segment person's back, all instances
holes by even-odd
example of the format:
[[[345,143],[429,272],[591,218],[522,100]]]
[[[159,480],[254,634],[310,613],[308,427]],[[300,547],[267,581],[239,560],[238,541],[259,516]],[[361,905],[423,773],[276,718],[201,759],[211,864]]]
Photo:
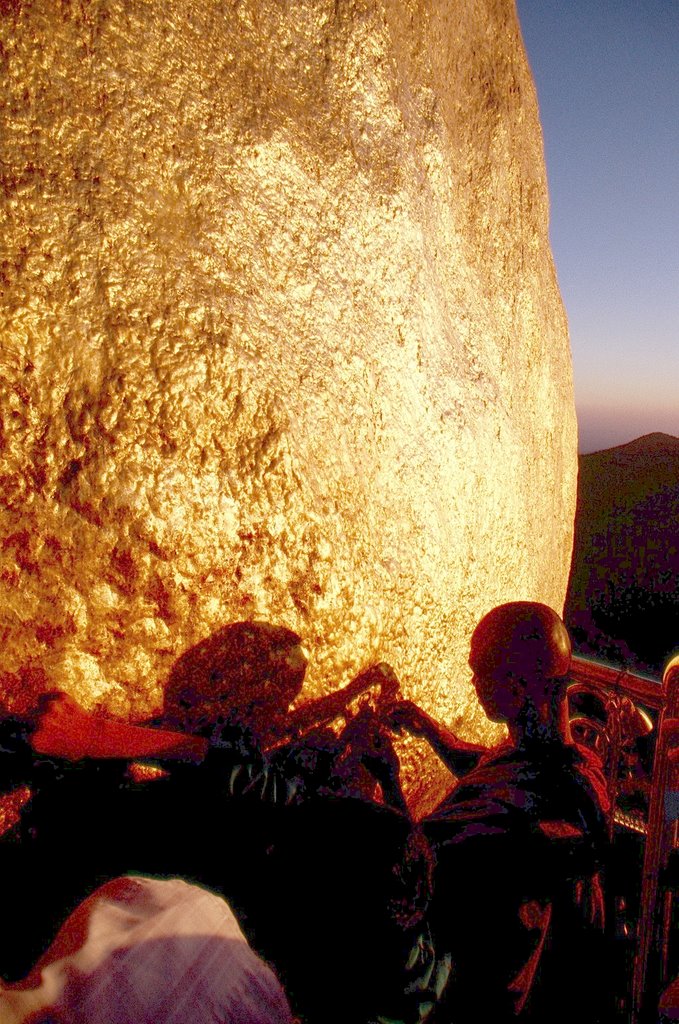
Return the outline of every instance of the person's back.
[[[289,808],[282,828],[269,851],[265,884],[267,913],[257,934],[259,952],[278,970],[295,1012],[310,1024],[358,1024],[379,1019],[416,1021],[428,990],[427,975],[434,962],[428,950],[418,950],[428,937],[424,914],[428,895],[426,884],[428,865],[426,846],[414,842],[410,822],[399,811],[356,798],[325,796]],[[279,922],[286,921],[286,928],[281,932]]]
[[[435,854],[434,895],[430,915],[436,950],[450,952],[454,967],[452,980],[436,1020],[461,1022],[480,1019],[507,1020],[571,1020],[573,1008],[570,996],[583,990],[578,976],[572,988],[564,990],[563,984],[571,973],[579,973],[588,966],[579,953],[600,943],[601,903],[595,880],[605,842],[605,822],[600,794],[603,782],[582,748],[554,750],[539,759],[506,743],[468,776],[422,825]]]
[[[510,736],[504,745],[487,753],[422,824],[435,855],[434,896],[430,913],[436,951],[452,954],[453,976],[435,1016],[438,1023],[490,1020],[569,1020],[577,1004],[580,1019],[594,1019],[579,1003],[584,990],[577,976],[567,987],[564,979],[585,969],[579,952],[600,940],[603,906],[596,873],[606,846],[606,786],[595,757],[569,740],[564,682],[570,661],[570,643],[563,623],[551,609],[533,602],[516,602],[494,609],[479,623],[472,638],[470,662],[479,699],[490,720],[507,722]]]

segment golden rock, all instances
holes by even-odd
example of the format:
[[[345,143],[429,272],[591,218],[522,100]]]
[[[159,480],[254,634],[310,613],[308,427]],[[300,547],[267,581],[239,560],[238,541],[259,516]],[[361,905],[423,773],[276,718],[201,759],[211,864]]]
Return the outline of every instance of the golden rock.
[[[5,702],[18,707],[45,689],[64,688],[89,705],[132,718],[157,710],[170,669],[180,653],[230,620],[257,618],[284,624],[302,634],[311,657],[306,693],[325,693],[374,660],[390,661],[408,694],[468,739],[495,736],[472,696],[466,658],[470,629],[497,602],[528,597],[562,607],[571,551],[576,473],[576,436],[567,330],[548,243],[548,203],[536,98],[512,0],[443,4],[428,0],[178,0],[167,7],[136,0],[94,0],[81,4],[12,0],[0,16],[1,279],[0,592]]]

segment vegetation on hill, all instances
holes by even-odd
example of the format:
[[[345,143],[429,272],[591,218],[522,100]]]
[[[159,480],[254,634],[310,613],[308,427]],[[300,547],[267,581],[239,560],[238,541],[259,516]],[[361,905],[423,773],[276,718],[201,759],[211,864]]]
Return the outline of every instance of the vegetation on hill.
[[[650,434],[625,445],[581,457],[573,560],[565,613],[577,652],[657,675],[670,655],[679,649],[679,439],[665,434]]]

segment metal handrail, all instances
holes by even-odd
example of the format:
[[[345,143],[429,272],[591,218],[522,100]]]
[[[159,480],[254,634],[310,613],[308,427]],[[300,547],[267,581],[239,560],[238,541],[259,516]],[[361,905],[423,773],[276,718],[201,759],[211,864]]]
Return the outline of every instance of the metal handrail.
[[[664,700],[658,727],[648,822],[648,832],[644,852],[640,915],[638,930],[638,942],[635,959],[633,982],[632,1023],[637,1024],[643,1017],[647,972],[654,941],[656,908],[659,889],[659,872],[663,857],[664,833],[667,826],[665,808],[665,792],[671,776],[670,751],[679,745],[679,659],[674,658],[665,669],[662,688]],[[676,838],[676,824],[673,828],[672,844]]]
[[[662,864],[665,822],[665,793],[670,771],[668,754],[679,742],[679,659],[674,659],[666,668],[661,680],[577,656],[572,661],[569,677],[573,684],[582,684],[605,697],[626,697],[656,713],[656,742],[649,811],[644,822],[625,821],[615,816],[615,823],[634,828],[645,835],[641,898],[631,992],[631,1024],[641,1024],[647,1013],[650,1020],[652,1001],[647,1001],[646,985],[649,965],[656,942],[656,916],[659,887],[659,871]]]
[[[661,710],[664,704],[664,694],[661,680],[624,669],[617,669],[609,665],[579,656],[573,656],[569,676],[573,682],[584,683],[605,694],[616,693],[630,698],[651,709]]]

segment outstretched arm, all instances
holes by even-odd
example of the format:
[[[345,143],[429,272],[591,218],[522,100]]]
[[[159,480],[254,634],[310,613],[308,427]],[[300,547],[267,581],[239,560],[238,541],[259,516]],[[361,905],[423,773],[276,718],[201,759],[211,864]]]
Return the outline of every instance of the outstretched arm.
[[[311,727],[329,722],[345,713],[352,701],[372,687],[378,686],[384,699],[393,700],[398,692],[399,684],[396,675],[388,664],[382,662],[371,666],[361,672],[346,686],[327,695],[307,701],[289,715],[286,724],[288,731],[302,733]]]
[[[207,753],[208,741],[201,737],[171,731],[132,725],[90,713],[66,693],[59,692],[43,697],[34,718],[34,726],[29,737],[30,745],[36,754],[76,761],[85,758],[135,760],[149,759],[202,761]]]
[[[395,808],[408,816],[409,812],[400,782],[400,763],[388,731],[376,713],[367,707],[360,711],[342,732],[341,738],[350,757],[363,764],[380,784],[385,803]]]
[[[462,775],[474,768],[482,755],[487,752],[487,748],[481,745],[470,743],[460,739],[430,716],[409,699],[394,704],[386,721],[396,730],[404,729],[412,735],[421,736],[428,742],[449,770],[456,775]]]

